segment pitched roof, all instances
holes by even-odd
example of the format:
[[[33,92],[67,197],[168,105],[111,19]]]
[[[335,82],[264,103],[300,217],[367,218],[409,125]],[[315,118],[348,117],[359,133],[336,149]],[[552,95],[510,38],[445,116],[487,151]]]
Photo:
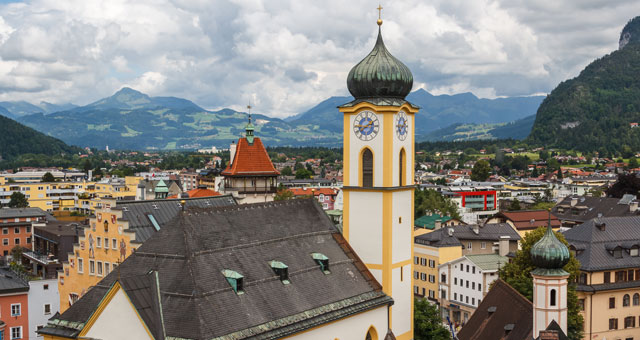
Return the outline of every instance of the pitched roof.
[[[0,208],[0,219],[9,218],[16,218],[39,217],[43,217],[47,215],[42,209],[38,208]]]
[[[168,227],[163,228],[144,243],[115,270],[90,290],[63,314],[51,320],[41,333],[78,332],[81,327],[70,327],[87,321],[115,280],[120,276],[125,290],[130,296],[127,279],[156,270],[161,298],[157,303],[162,314],[167,337],[178,337],[186,339],[209,339],[223,337],[227,339],[271,339],[280,338],[357,313],[393,303],[391,298],[382,292],[381,287],[313,199],[252,204],[217,208],[191,208],[177,216]],[[147,296],[152,294],[142,292],[145,285],[152,289],[149,283],[142,282],[138,285],[143,303],[132,297],[132,302],[138,310],[144,309],[149,319],[159,320]],[[236,294],[222,273],[226,269],[236,271],[244,277],[244,294]],[[273,260],[280,261],[288,266],[290,284],[283,284],[268,263]],[[318,252],[329,258],[329,273],[325,275],[310,254]]]
[[[494,283],[491,289],[480,304],[469,320],[457,335],[459,340],[480,340],[491,339],[516,340],[531,339],[533,331],[533,307],[530,301],[502,280],[498,279]],[[514,327],[507,334],[506,328]]]
[[[447,216],[443,216],[439,214],[432,214],[430,215],[426,215],[419,218],[414,221],[414,226],[429,229],[434,229],[435,227],[435,222],[440,219],[440,222],[444,223],[452,219],[451,217]]]
[[[195,188],[197,189],[193,189],[186,192],[187,193],[189,198],[211,197],[215,196],[219,196],[221,195],[219,192],[205,188]],[[171,199],[174,198],[181,198],[177,196],[179,195],[174,195],[167,197]]]
[[[599,197],[573,196],[566,197],[553,208],[552,213],[562,220],[574,221],[580,223],[585,222],[594,218],[599,217],[630,216],[635,216],[639,214],[640,210],[631,211],[629,203],[617,198]]]
[[[140,201],[116,201],[116,207],[110,208],[113,210],[121,210],[123,216],[120,220],[129,222],[128,230],[136,233],[136,242],[143,242],[156,232],[156,228],[148,216],[151,214],[161,229],[182,211],[182,206],[181,201],[184,200],[186,208],[197,207],[207,208],[212,207],[233,206],[237,204],[232,195],[221,195],[219,196],[200,198],[148,200]]]
[[[273,165],[267,152],[261,141],[261,139],[256,137],[251,145],[246,138],[240,138],[237,145],[234,159],[221,174],[224,176],[253,175],[279,175],[280,173]]]
[[[541,226],[547,226],[549,219],[549,212],[546,210],[526,210],[522,211],[508,211],[500,212],[494,216],[498,217],[502,217],[512,222],[516,228],[516,229],[521,230],[535,229]],[[551,214],[551,223],[552,227],[560,227],[562,222],[553,214]]]
[[[510,240],[516,241],[521,239],[520,235],[509,225],[505,223],[489,223],[481,226],[475,225],[459,225],[442,228],[426,234],[420,235],[415,237],[415,243],[438,247],[442,247],[462,245],[461,241],[472,240],[478,240],[499,241],[502,236],[509,236]],[[449,230],[453,230],[450,237]],[[477,235],[474,230],[477,226]]]
[[[296,196],[302,196],[311,195],[318,196],[322,194],[322,195],[331,196],[337,195],[339,191],[339,189],[331,188],[291,188],[287,190],[291,190],[295,197]]]
[[[18,277],[16,273],[12,271],[7,268],[0,268],[0,294],[7,294],[19,292],[27,292],[29,289],[29,284],[25,281]]]
[[[563,235],[570,245],[570,249],[576,250],[576,258],[581,262],[581,270],[588,271],[593,271],[611,269],[640,267],[640,256],[630,256],[629,250],[633,247],[640,247],[640,240],[637,238],[640,233],[640,216],[630,216],[626,217],[608,217],[593,219],[582,224],[574,227],[564,232]],[[612,253],[617,246],[622,248],[620,258],[616,258]],[[604,224],[604,230],[598,227],[597,224]]]
[[[495,271],[509,262],[509,258],[498,254],[493,253],[491,254],[484,254],[466,255],[465,257],[475,264],[479,268],[483,271]]]

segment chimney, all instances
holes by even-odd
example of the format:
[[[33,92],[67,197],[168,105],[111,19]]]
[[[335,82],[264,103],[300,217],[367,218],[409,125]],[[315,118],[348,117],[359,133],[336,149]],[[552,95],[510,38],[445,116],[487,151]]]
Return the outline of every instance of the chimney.
[[[442,220],[439,219],[435,221],[435,226],[434,230],[440,229],[442,226]]]
[[[572,207],[576,205],[578,201],[578,198],[576,197],[572,197],[570,203],[570,204]]]
[[[606,224],[604,222],[600,221],[595,221],[595,226],[601,231],[605,231],[606,229]]]
[[[472,227],[473,231],[474,234],[479,235],[479,225],[475,224],[477,225],[475,225]]]
[[[499,255],[502,256],[506,256],[509,252],[509,246],[510,236],[500,236],[499,245]]]
[[[454,229],[452,227],[448,227],[447,230],[448,236],[451,237],[452,237],[454,233]]]
[[[234,160],[237,145],[232,140],[229,151],[230,151],[230,160],[229,165],[232,165]]]
[[[638,208],[638,203],[637,201],[633,201],[629,203],[629,206],[630,212],[636,212],[636,211]]]

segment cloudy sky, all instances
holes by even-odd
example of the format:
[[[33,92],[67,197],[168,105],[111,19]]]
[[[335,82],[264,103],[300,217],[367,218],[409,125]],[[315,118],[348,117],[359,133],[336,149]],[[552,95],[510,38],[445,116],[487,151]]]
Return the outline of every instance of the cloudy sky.
[[[363,0],[232,0],[130,0],[49,0],[17,1],[0,0],[0,100],[46,101],[56,103],[71,102],[82,105],[112,94],[125,85],[154,96],[175,96],[189,99],[206,108],[243,108],[250,100],[258,112],[280,117],[298,113],[333,95],[347,95],[346,76],[350,68],[363,58],[373,46],[377,32],[377,1]],[[616,49],[620,31],[627,21],[640,13],[640,1],[636,0],[430,0],[394,0],[383,3],[383,37],[390,52],[407,64],[414,74],[414,89],[423,88],[435,94],[451,94],[470,91],[480,97],[512,96],[548,93],[561,81],[575,76],[591,61]]]

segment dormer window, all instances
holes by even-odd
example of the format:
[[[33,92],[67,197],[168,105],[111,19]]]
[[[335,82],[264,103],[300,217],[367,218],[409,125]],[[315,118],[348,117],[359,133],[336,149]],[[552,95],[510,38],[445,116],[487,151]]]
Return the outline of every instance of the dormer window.
[[[639,249],[637,245],[634,245],[629,251],[630,256],[634,257],[638,257],[639,255]]]
[[[277,275],[283,284],[290,284],[288,273],[288,266],[283,263],[282,262],[273,260],[269,262],[270,265],[275,274]]]
[[[618,247],[614,248],[613,252],[613,256],[616,258],[623,258],[622,249],[619,245]]]
[[[330,274],[329,267],[329,258],[324,255],[325,254],[317,253],[311,253],[312,257],[316,263],[320,266],[320,268],[324,274]]]
[[[232,270],[225,269],[222,272],[226,279],[229,284],[237,295],[239,295],[244,294],[243,287],[243,276],[237,272]]]

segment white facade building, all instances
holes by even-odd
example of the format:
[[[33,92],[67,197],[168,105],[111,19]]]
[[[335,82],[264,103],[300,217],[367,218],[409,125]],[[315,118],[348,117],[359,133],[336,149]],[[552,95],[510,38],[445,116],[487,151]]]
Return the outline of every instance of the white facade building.
[[[46,280],[37,280],[29,281],[28,303],[29,323],[29,332],[28,339],[43,339],[43,337],[38,335],[35,331],[47,325],[47,320],[60,311],[60,300],[57,279],[48,279]]]

